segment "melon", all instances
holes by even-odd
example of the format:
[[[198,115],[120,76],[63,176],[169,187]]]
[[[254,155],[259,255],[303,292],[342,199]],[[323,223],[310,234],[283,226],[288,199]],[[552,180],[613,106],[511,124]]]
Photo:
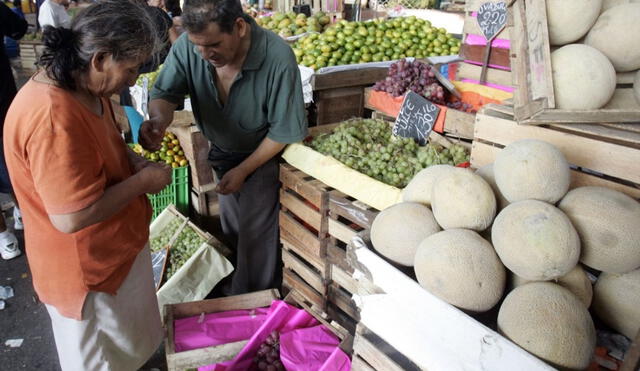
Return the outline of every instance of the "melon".
[[[402,193],[402,199],[406,202],[417,202],[429,206],[431,205],[431,196],[433,185],[438,178],[451,171],[459,170],[460,171],[468,171],[463,169],[454,167],[450,165],[434,165],[426,168],[417,173],[403,190]]]
[[[551,53],[552,75],[556,108],[562,109],[583,110],[599,109],[608,103],[614,93],[616,86],[616,72],[611,62],[601,51],[591,46],[580,44],[571,44],[562,47]]]
[[[640,104],[640,70],[636,72],[634,80],[633,89],[635,98],[638,104]]]
[[[527,139],[514,142],[508,145],[498,153],[493,167],[496,183],[502,195],[510,202],[533,199],[554,203],[561,199],[568,190],[570,181],[570,170],[569,165],[563,154],[557,148],[550,144],[539,140]]]
[[[371,240],[374,247],[379,253],[394,262],[405,266],[409,266],[413,265],[415,254],[419,245],[424,239],[440,230],[431,210],[422,204],[410,202],[403,202],[389,207],[380,212],[375,218],[371,228]]]
[[[632,198],[618,191],[602,187],[580,187],[570,191],[562,200],[558,206],[569,218],[576,229],[581,241],[582,250],[580,259],[582,263],[592,268],[611,273],[625,273],[640,267],[640,203]]]
[[[478,312],[483,312],[492,308],[501,298],[504,290],[506,273],[503,266],[490,243],[485,240],[476,232],[463,229],[451,229],[431,235],[421,243],[415,257],[414,267],[417,279],[421,286],[446,302],[462,309]]]
[[[567,216],[557,208],[547,203],[535,200],[526,200],[510,204],[497,215],[492,227],[492,242],[497,253],[505,266],[514,273],[528,280],[535,281],[544,281],[558,278],[567,274],[576,266],[580,255],[580,243],[578,235]]]
[[[617,6],[632,3],[640,3],[640,0],[603,0],[603,2],[601,12],[602,13],[611,8],[615,6]]]
[[[631,3],[613,7],[601,14],[585,38],[584,43],[597,49],[605,55],[611,62],[616,71],[621,72],[625,72],[640,69],[640,51],[638,37],[640,34],[640,3]]]
[[[431,199],[433,212],[437,221],[443,229],[450,229],[459,228],[480,231],[484,230],[490,226],[495,216],[497,204],[495,196],[489,184],[480,176],[470,171],[454,171],[446,174],[437,180],[433,186]]]
[[[491,187],[496,197],[497,205],[497,210],[499,211],[505,208],[509,203],[509,202],[502,194],[499,189],[495,180],[493,168],[493,164],[488,164],[477,169],[476,174],[480,175]]]
[[[500,308],[497,321],[499,332],[529,352],[557,367],[563,369],[585,369],[589,364],[595,348],[596,340],[596,333],[593,321],[587,309],[577,297],[568,290],[556,284],[545,282],[532,282],[519,287],[510,292],[506,297]]]
[[[564,45],[576,41],[585,35],[590,29],[596,21],[600,13],[602,5],[602,0],[574,0],[570,1],[564,0],[546,0],[547,19],[549,32],[549,38],[551,45]]]
[[[565,275],[551,281],[546,281],[555,283],[569,290],[581,300],[585,305],[588,308],[591,304],[593,296],[593,290],[591,282],[583,268],[578,264],[575,268]],[[510,289],[512,290],[527,283],[534,282],[525,279],[511,272],[510,277]]]
[[[607,324],[617,331],[633,340],[640,330],[640,269],[622,274],[617,274],[603,273],[599,276],[594,288],[594,300],[593,305],[595,313]]]

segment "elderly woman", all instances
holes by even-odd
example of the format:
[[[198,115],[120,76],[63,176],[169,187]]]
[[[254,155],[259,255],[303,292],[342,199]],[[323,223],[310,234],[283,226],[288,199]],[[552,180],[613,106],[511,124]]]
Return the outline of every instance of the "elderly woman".
[[[45,51],[39,62],[44,69],[33,76],[17,95],[9,110],[4,127],[4,142],[7,164],[23,214],[27,255],[35,289],[50,315],[62,370],[136,370],[151,356],[161,342],[163,335],[153,282],[148,241],[148,226],[152,210],[145,194],[158,192],[171,181],[170,169],[163,165],[147,162],[128,149],[117,129],[108,97],[136,81],[140,65],[159,48],[153,22],[141,6],[125,0],[104,0],[94,4],[79,13],[69,29],[47,27],[44,31]]]

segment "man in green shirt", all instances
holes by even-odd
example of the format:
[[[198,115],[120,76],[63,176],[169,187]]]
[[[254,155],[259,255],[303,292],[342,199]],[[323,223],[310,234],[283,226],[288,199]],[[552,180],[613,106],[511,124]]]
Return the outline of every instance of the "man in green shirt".
[[[236,269],[232,280],[231,293],[237,294],[275,287],[278,263],[278,193],[279,189],[277,156],[287,143],[298,142],[306,136],[307,129],[299,70],[292,49],[278,36],[261,28],[243,12],[239,0],[192,0],[187,2],[182,19],[186,32],[174,44],[151,92],[149,107],[149,119],[141,125],[140,136],[142,145],[150,149],[159,148],[164,132],[173,119],[173,112],[188,93],[190,97],[196,123],[211,143],[209,160],[217,176],[222,229],[236,251]]]

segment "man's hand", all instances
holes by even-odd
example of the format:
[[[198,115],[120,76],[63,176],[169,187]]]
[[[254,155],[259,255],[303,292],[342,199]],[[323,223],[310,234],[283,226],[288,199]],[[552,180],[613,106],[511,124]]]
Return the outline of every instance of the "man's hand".
[[[157,121],[158,120],[151,119],[144,121],[141,125],[139,133],[139,142],[146,150],[156,151],[160,149],[165,129],[162,124]]]
[[[215,189],[216,192],[225,195],[230,194],[239,191],[248,175],[243,169],[237,166],[226,173],[222,178],[218,184]]]
[[[137,173],[142,179],[145,193],[149,193],[154,194],[159,192],[172,182],[172,170],[170,166],[160,163],[150,162]]]

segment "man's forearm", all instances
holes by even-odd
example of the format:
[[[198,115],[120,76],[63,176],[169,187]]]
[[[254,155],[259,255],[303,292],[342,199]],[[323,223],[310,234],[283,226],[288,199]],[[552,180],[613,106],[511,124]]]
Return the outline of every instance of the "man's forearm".
[[[166,129],[172,122],[175,109],[178,107],[178,104],[172,103],[166,100],[162,99],[154,99],[149,102],[149,119],[153,120],[162,125],[162,129],[166,130]]]
[[[247,175],[252,173],[259,167],[268,161],[279,153],[287,145],[282,143],[276,142],[266,137],[260,144],[256,150],[247,158],[243,162],[238,165],[238,168],[242,169]]]

